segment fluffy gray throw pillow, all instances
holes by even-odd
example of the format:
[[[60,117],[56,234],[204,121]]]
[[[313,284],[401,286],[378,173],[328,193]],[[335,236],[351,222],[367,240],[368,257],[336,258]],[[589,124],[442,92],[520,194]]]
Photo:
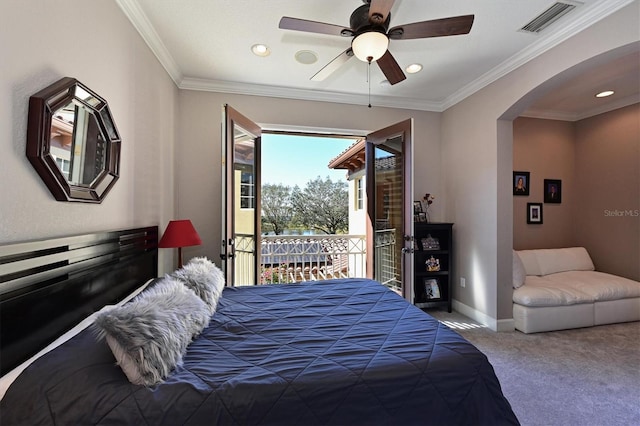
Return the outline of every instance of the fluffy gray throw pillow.
[[[103,313],[97,317],[94,326],[99,338],[105,337],[118,363],[131,383],[148,386],[162,382],[176,366],[180,364],[188,344],[209,324],[210,316],[208,306],[180,281],[170,277],[166,277],[158,283],[141,294],[131,302]]]
[[[225,285],[225,280],[223,272],[212,262],[205,257],[197,257],[192,259],[180,269],[174,272],[172,276],[182,281],[186,286],[194,291],[209,307],[211,315],[215,312],[221,294]]]

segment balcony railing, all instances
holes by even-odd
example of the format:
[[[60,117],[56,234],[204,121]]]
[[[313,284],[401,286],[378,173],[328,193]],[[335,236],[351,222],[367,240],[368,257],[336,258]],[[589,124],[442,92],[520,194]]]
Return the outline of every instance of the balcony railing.
[[[286,283],[321,280],[337,278],[366,278],[366,238],[362,235],[313,235],[311,236],[262,236],[260,246],[260,271],[258,275],[259,284]],[[392,231],[376,231],[376,250],[378,262],[375,275],[378,280],[391,287],[396,287],[399,276],[395,260],[396,256],[395,239]],[[235,242],[235,276],[236,285],[253,283],[255,242],[252,235],[237,235]]]
[[[401,281],[400,272],[398,267],[397,257],[396,236],[395,229],[383,229],[375,231],[375,247],[376,253],[375,276],[378,281],[387,286],[395,290],[400,290],[401,286]]]

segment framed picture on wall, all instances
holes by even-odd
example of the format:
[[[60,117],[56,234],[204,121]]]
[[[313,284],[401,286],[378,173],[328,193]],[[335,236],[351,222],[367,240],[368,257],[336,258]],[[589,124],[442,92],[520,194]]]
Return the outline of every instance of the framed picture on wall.
[[[520,171],[513,171],[513,195],[529,196],[529,190],[530,172]]]
[[[542,203],[527,203],[527,224],[543,224],[543,207]]]
[[[413,204],[414,222],[418,222],[422,221],[420,215],[424,215],[424,213],[422,209],[422,205],[420,201],[414,201]]]
[[[561,180],[553,179],[544,179],[544,203],[561,203],[561,195],[562,197],[561,188]]]

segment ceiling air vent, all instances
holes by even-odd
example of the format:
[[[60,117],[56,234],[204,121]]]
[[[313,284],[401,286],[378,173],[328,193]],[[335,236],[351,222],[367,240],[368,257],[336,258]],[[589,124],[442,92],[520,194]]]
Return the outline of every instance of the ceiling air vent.
[[[554,4],[521,28],[520,31],[523,31],[531,33],[538,33],[564,15],[572,10],[581,3],[568,1],[559,1]]]

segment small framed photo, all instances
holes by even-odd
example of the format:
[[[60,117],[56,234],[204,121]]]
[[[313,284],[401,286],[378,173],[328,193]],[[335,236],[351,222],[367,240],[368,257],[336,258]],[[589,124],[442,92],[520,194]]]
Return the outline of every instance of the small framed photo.
[[[542,203],[527,203],[527,224],[543,224],[543,207]]]
[[[544,203],[561,203],[561,194],[562,196],[561,187],[561,180],[553,179],[544,179]]]
[[[437,278],[424,278],[423,283],[425,294],[425,299],[430,300],[441,299],[441,293],[439,284]]]
[[[440,246],[439,239],[433,237],[429,234],[428,233],[427,237],[421,239],[421,243],[423,251],[424,250],[440,250]]]
[[[529,196],[530,172],[520,171],[513,171],[513,195]]]
[[[413,203],[414,215],[418,215],[419,213],[423,213],[422,205],[421,201],[414,201]]]

